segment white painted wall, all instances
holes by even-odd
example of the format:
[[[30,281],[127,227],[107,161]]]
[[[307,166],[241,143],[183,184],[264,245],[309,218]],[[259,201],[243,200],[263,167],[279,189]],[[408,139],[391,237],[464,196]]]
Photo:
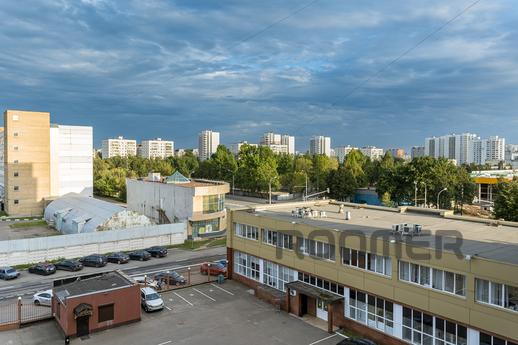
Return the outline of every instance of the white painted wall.
[[[143,249],[156,245],[172,245],[184,243],[186,236],[186,223],[176,223],[119,230],[105,231],[93,233],[85,233],[5,241],[0,241],[0,266],[11,266],[61,258],[76,258],[95,253],[106,253],[120,251],[127,251]]]

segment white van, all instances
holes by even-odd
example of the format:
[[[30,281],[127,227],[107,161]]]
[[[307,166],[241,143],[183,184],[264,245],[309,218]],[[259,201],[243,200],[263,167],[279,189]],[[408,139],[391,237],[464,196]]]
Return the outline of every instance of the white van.
[[[147,312],[161,310],[164,308],[164,303],[161,297],[157,292],[157,291],[150,287],[142,287],[141,290],[141,305],[143,309]]]

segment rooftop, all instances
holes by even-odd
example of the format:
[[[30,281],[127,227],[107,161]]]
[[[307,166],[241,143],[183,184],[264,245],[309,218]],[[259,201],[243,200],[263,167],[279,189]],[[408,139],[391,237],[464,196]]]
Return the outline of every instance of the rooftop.
[[[126,287],[134,285],[130,280],[120,273],[115,271],[106,273],[92,277],[90,276],[83,279],[79,277],[76,281],[59,286],[54,287],[54,295],[58,297],[60,300],[71,297],[95,293],[118,288]]]
[[[453,231],[442,235],[443,245],[437,244],[445,250],[444,244],[453,243],[458,237],[462,239],[460,249],[463,255],[476,256],[496,261],[509,263],[518,265],[518,227],[510,222],[502,222],[506,224],[495,226],[494,222],[485,222],[481,219],[475,221],[471,218],[451,215],[441,216],[437,210],[409,208],[404,212],[393,209],[360,205],[344,204],[344,212],[351,211],[351,219],[346,221],[344,213],[339,213],[339,203],[326,201],[319,202],[292,204],[279,204],[272,207],[258,206],[255,212],[259,217],[263,216],[283,221],[306,224],[316,228],[340,231],[360,231],[368,236],[376,232],[379,237],[394,239],[392,232],[392,225],[405,223],[422,225],[422,232],[420,236],[404,236],[398,240],[415,246],[431,248],[436,247],[437,231]],[[313,210],[317,211],[318,217],[292,217],[292,211],[298,207],[308,207]],[[320,211],[325,212],[325,216],[320,218]],[[248,212],[251,210],[240,210],[237,212]]]

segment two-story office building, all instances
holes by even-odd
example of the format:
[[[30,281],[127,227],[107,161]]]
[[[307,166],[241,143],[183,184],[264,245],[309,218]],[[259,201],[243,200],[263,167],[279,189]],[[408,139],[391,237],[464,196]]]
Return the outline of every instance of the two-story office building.
[[[255,209],[246,208],[229,211],[228,221],[233,230],[227,232],[227,254],[231,276],[256,290],[257,295],[280,302],[282,308],[298,316],[310,315],[328,322],[328,329],[344,327],[373,338],[380,344],[485,345],[518,345],[518,228],[515,224],[497,225],[465,220],[459,217],[425,211],[389,209],[371,206],[352,208],[328,201],[268,206],[262,205]],[[410,232],[404,234],[394,231],[395,225]]]

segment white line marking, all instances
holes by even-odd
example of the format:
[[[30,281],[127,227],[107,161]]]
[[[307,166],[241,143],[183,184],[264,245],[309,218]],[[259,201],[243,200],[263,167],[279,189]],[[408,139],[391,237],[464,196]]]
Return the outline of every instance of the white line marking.
[[[169,341],[163,342],[157,345],[164,345],[169,344],[173,341],[170,340]]]
[[[234,296],[234,293],[231,292],[218,286],[214,284],[210,284],[213,286],[216,288],[217,288],[222,291],[223,291],[230,295]]]
[[[9,289],[14,287],[16,286],[7,286],[0,288],[0,290]]]
[[[316,341],[309,344],[309,345],[313,345],[324,341],[332,338],[336,336],[336,334],[332,334],[334,335],[331,335],[322,339]]]
[[[193,290],[212,300],[212,301],[216,301],[215,299],[208,295],[195,288],[193,288]]]
[[[349,339],[349,337],[340,333],[336,332],[335,333],[335,334],[340,336],[346,339]]]
[[[191,306],[193,306],[193,304],[183,297],[175,292],[173,292],[174,294],[183,300]]]
[[[171,308],[166,305],[163,306],[170,311],[173,310]]]

